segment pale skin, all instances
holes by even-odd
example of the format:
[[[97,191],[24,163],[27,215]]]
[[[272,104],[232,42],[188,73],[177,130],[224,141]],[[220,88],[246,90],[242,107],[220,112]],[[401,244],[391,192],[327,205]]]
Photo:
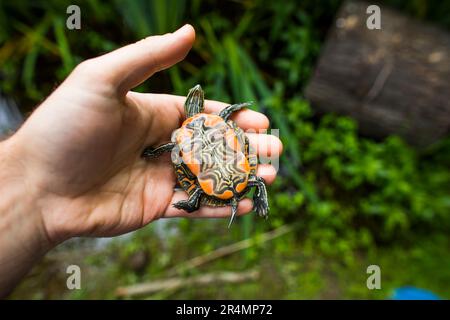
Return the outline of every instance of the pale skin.
[[[154,74],[184,59],[195,41],[195,30],[188,24],[173,33],[150,37],[96,58],[81,63],[57,89],[37,108],[18,131],[0,144],[0,296],[6,296],[39,259],[55,246],[75,236],[108,237],[122,234],[142,227],[160,218],[188,217],[193,218],[221,218],[230,216],[230,207],[213,208],[205,206],[192,214],[175,208],[170,204],[187,198],[187,193],[174,190],[175,178],[169,154],[148,162],[141,158],[141,151],[148,145],[158,146],[169,141],[172,131],[178,127],[184,118],[184,97],[163,94],[137,93],[131,90]],[[268,129],[269,121],[263,114],[248,109],[237,112],[232,118],[242,129]],[[269,134],[248,134],[251,143],[260,154],[281,154],[282,145],[278,138]],[[258,166],[258,173],[269,185],[276,177],[276,169],[267,164]],[[206,100],[206,113],[217,112],[228,104]],[[238,215],[252,212],[252,200],[244,199],[239,203]]]

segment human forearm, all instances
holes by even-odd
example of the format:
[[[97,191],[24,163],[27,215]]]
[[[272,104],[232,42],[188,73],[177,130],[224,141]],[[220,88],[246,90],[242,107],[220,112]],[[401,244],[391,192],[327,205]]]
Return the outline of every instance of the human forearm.
[[[23,168],[20,160],[15,153],[14,146],[11,140],[0,142],[0,297],[6,296],[14,287],[21,278],[30,270],[34,263],[40,259],[51,247],[50,242],[48,241],[38,206],[39,198],[37,194],[28,187]]]

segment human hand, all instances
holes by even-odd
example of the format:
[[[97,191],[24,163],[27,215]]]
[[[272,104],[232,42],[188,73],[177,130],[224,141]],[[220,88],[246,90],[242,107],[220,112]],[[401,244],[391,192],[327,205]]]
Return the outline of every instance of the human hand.
[[[17,133],[5,142],[8,146],[9,158],[14,160],[9,168],[21,179],[15,179],[36,203],[40,231],[52,245],[74,236],[113,236],[137,229],[156,219],[163,217],[226,217],[230,215],[230,207],[213,208],[204,206],[198,211],[190,214],[175,208],[170,204],[188,197],[184,191],[174,192],[175,178],[169,154],[151,162],[141,159],[142,149],[149,145],[157,146],[169,141],[172,131],[179,127],[184,117],[183,104],[185,98],[171,95],[138,93],[130,91],[153,74],[178,62],[184,58],[192,46],[195,36],[193,28],[187,25],[172,34],[150,37],[102,56],[82,62],[63,83],[36,110]],[[243,129],[266,129],[270,123],[264,115],[250,110],[242,110],[235,115],[234,120]],[[260,152],[267,155],[281,152],[281,144],[277,137],[268,135],[248,134],[252,145]],[[259,165],[258,172],[269,184],[275,179],[276,171],[271,165]],[[239,203],[238,214],[249,213],[252,209],[251,199],[244,199]],[[217,112],[227,104],[206,100],[206,112]]]

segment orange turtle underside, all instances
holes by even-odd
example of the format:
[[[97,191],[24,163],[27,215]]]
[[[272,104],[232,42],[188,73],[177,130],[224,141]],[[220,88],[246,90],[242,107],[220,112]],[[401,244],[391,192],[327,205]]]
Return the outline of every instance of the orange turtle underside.
[[[185,120],[180,128],[175,131],[173,137],[173,142],[177,142],[179,153],[183,162],[198,180],[198,184],[206,194],[224,200],[231,199],[233,195],[238,194],[245,190],[250,172],[256,171],[256,164],[250,164],[248,160],[248,147],[246,143],[244,132],[230,120],[226,122],[218,115],[199,113]],[[194,180],[191,185],[195,185]]]

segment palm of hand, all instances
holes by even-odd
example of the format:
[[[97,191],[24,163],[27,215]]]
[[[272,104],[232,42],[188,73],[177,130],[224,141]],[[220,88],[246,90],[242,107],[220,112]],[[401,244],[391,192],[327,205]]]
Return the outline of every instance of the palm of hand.
[[[28,132],[33,132],[33,144],[26,150],[46,161],[36,161],[32,170],[33,185],[38,185],[49,200],[50,205],[48,209],[55,217],[51,220],[63,226],[68,225],[77,234],[110,236],[134,230],[163,215],[172,198],[175,179],[170,161],[166,156],[147,164],[140,156],[144,145],[158,145],[164,143],[179,123],[180,115],[172,108],[165,109],[165,114],[157,115],[159,108],[145,108],[140,104],[139,95],[131,92],[123,100],[113,93],[109,95],[101,94],[95,86],[87,90],[75,90],[69,80],[64,84],[31,117],[29,123],[20,133],[23,138],[29,140]],[[58,230],[59,226],[52,226],[51,229]],[[60,235],[51,235],[53,239]],[[54,209],[60,207],[63,211]]]

